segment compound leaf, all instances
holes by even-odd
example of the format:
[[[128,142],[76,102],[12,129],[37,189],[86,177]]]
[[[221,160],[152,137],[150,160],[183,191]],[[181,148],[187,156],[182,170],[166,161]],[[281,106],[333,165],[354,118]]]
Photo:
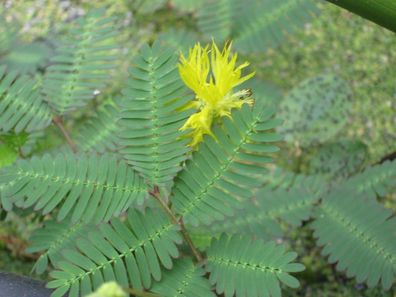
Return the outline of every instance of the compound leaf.
[[[187,297],[213,297],[215,296],[211,290],[210,282],[203,276],[205,272],[202,268],[197,266],[189,259],[184,258],[176,261],[172,270],[167,272],[159,283],[155,283],[152,288],[151,291],[158,294],[162,297],[189,296]]]
[[[169,269],[172,268],[172,259],[179,255],[176,245],[183,241],[176,225],[172,224],[165,214],[148,209],[144,215],[136,210],[130,210],[126,221],[115,219],[109,223],[101,225],[98,230],[76,241],[73,249],[63,251],[62,255],[64,259],[56,263],[57,269],[50,274],[54,280],[50,281],[47,286],[54,289],[52,296],[61,296],[69,290],[69,297],[83,296],[97,289],[103,282],[116,281],[122,286],[139,289],[151,287],[152,278],[158,281],[162,275],[160,268],[160,264]]]
[[[114,27],[114,20],[104,16],[104,10],[93,10],[83,17],[76,20],[75,26],[69,32],[70,38],[58,49],[58,53],[52,60],[52,65],[47,68],[44,79],[43,88],[43,92],[47,100],[60,115],[82,107],[107,85],[110,77],[111,71],[115,67],[116,51],[115,37],[118,33]]]
[[[368,199],[363,193],[358,194],[352,189],[342,187],[331,192],[317,209],[316,219],[312,224],[314,235],[318,239],[317,244],[323,246],[322,255],[329,255],[328,262],[337,263],[337,270],[346,271],[348,277],[356,277],[358,282],[366,281],[369,287],[375,286],[380,280],[384,289],[389,289],[396,275],[396,219],[390,210],[385,209],[373,199]]]
[[[264,166],[273,160],[268,155],[278,150],[272,143],[281,139],[279,135],[268,132],[280,122],[271,118],[274,111],[257,104],[253,109],[245,105],[241,110],[233,112],[232,119],[225,119],[223,125],[214,128],[215,139],[207,136],[198,149],[186,163],[185,169],[177,176],[171,199],[175,211],[182,216],[185,222],[194,225],[201,223],[208,224],[215,220],[221,220],[234,213],[233,209],[240,207],[240,201],[244,201],[252,196],[252,189],[257,188],[260,184],[257,174],[265,171]]]
[[[206,268],[210,275],[209,279],[211,283],[216,286],[216,290],[218,294],[224,294],[225,297],[231,297],[235,295],[237,297],[249,296],[253,297],[258,296],[271,296],[276,297],[281,296],[280,282],[289,287],[295,288],[299,286],[298,280],[289,274],[304,270],[304,265],[292,262],[298,255],[294,252],[286,252],[286,247],[283,245],[277,245],[273,241],[265,243],[259,240],[252,242],[250,238],[246,237],[233,236],[233,237],[223,236],[219,239],[214,240],[207,253],[208,257],[207,261]]]
[[[10,131],[14,131],[17,133],[24,131],[29,132],[46,128],[51,122],[52,118],[50,109],[46,102],[43,101],[37,88],[37,83],[30,77],[24,75],[19,76],[17,72],[13,71],[6,73],[6,67],[0,65],[0,129],[1,133],[6,133]]]
[[[147,195],[147,188],[142,179],[124,162],[119,162],[114,158],[107,155],[100,156],[92,155],[88,156],[84,155],[58,154],[55,158],[48,155],[39,158],[35,157],[29,160],[18,160],[14,166],[4,168],[0,173],[0,184],[8,184],[0,195],[6,199],[10,198],[17,206],[26,208],[32,206],[37,210],[42,210],[44,215],[60,208],[57,214],[58,220],[63,220],[70,213],[72,222],[83,220],[88,221],[93,219],[97,222],[109,220],[114,215],[118,215],[127,209],[134,203],[141,204]]]
[[[186,95],[186,89],[182,83],[177,70],[177,57],[172,49],[166,49],[157,43],[151,47],[146,44],[134,61],[134,66],[130,71],[130,77],[127,88],[123,92],[124,98],[120,102],[120,123],[121,129],[119,134],[121,147],[121,152],[131,165],[154,185],[159,185],[169,183],[181,168],[181,162],[186,159],[186,154],[189,150],[187,146],[189,139],[182,139],[183,132],[179,131],[186,119],[192,112],[188,110],[183,111],[179,110],[192,98]]]

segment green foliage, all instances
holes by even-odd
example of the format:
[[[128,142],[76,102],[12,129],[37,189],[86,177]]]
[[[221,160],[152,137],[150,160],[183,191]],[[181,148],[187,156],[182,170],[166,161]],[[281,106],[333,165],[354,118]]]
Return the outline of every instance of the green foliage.
[[[102,153],[108,151],[115,151],[119,145],[119,140],[116,134],[119,127],[117,124],[119,109],[112,101],[99,107],[96,114],[77,127],[77,134],[75,138],[76,140],[77,146],[81,151],[88,152],[93,152],[91,151]]]
[[[299,227],[303,221],[308,220],[312,215],[314,205],[321,198],[326,187],[323,181],[317,177],[295,176],[293,180],[294,185],[287,189],[280,187],[274,190],[271,185],[261,188],[255,195],[255,199],[252,201],[245,202],[242,209],[235,212],[233,216],[210,226],[207,232],[213,235],[225,232],[228,234],[248,234],[267,240],[271,238],[284,236],[281,223],[286,223],[294,227]]]
[[[183,12],[193,12],[197,10],[202,4],[202,1],[190,0],[171,0],[171,3],[174,7],[176,9]]]
[[[199,148],[186,163],[186,168],[177,176],[172,193],[172,200],[175,211],[181,215],[186,223],[194,225],[201,223],[208,224],[215,220],[220,220],[227,216],[232,215],[235,208],[239,208],[241,203],[251,196],[251,189],[259,186],[259,181],[253,175],[261,174],[266,170],[262,167],[273,160],[267,154],[275,152],[279,149],[270,143],[281,140],[278,135],[270,132],[279,123],[276,119],[272,119],[273,110],[258,105],[252,110],[245,105],[241,110],[233,113],[232,120],[225,119],[223,128],[219,126],[214,129],[215,140],[208,136]]]
[[[355,277],[358,282],[366,281],[369,287],[375,286],[381,279],[381,283],[384,289],[389,289],[394,281],[396,274],[396,218],[392,217],[392,213],[389,209],[385,209],[375,201],[367,198],[363,194],[358,195],[352,190],[341,188],[332,192],[322,203],[318,209],[316,215],[316,219],[311,226],[315,231],[314,236],[318,238],[318,246],[324,246],[322,253],[324,255],[329,255],[328,262],[333,263],[338,262],[337,269],[341,271],[345,270],[348,277]]]
[[[23,43],[14,45],[11,52],[2,59],[0,59],[0,63],[5,65],[9,68],[19,73],[35,73],[37,70],[47,65],[48,59],[51,55],[51,49],[48,45],[43,42],[35,42],[31,43]]]
[[[247,3],[243,3],[241,11],[236,11],[237,15],[237,20],[235,24],[235,31],[234,36],[236,49],[246,52],[257,52],[270,47],[275,47],[282,43],[286,38],[288,34],[292,34],[299,30],[306,23],[310,20],[312,16],[318,12],[314,1],[310,0],[288,0],[280,1],[276,0],[258,1],[253,0]]]
[[[27,76],[20,76],[15,72],[6,73],[6,68],[1,66],[0,67],[0,132],[5,133],[11,131],[18,133],[22,131],[33,132],[31,131],[42,129],[48,126],[51,121],[51,114],[48,105],[42,100],[37,87],[36,82]]]
[[[105,155],[100,157],[93,155],[65,155],[59,154],[55,158],[45,155],[40,158],[34,157],[30,160],[18,160],[16,164],[1,171],[0,180],[2,184],[8,185],[2,195],[20,207],[26,208],[33,206],[36,211],[41,210],[43,214],[49,213],[61,206],[57,215],[58,220],[64,220],[69,213],[73,222],[81,220],[88,221],[93,220],[97,222],[109,220],[114,215],[118,215],[127,209],[133,203],[142,204],[146,196],[146,187],[141,178],[123,162],[118,162],[115,158]]]
[[[166,0],[153,0],[149,1],[145,0],[137,0],[133,1],[128,1],[131,2],[132,9],[136,11],[141,14],[149,14],[154,12],[162,8],[166,2]]]
[[[57,51],[57,55],[52,60],[52,65],[48,67],[44,78],[43,89],[46,98],[51,105],[58,113],[63,114],[82,107],[107,85],[111,72],[114,66],[116,44],[115,37],[117,33],[113,19],[105,17],[103,10],[93,10],[84,17],[76,20],[75,24],[69,32],[70,36],[60,47]]]
[[[13,149],[6,145],[0,143],[0,168],[4,167],[11,164],[16,160],[17,156],[16,152]]]
[[[366,25],[356,26],[351,17],[329,18],[332,10],[323,10],[325,16],[301,30],[322,5],[310,0],[145,1],[71,1],[66,7],[49,0],[35,8],[26,19],[18,9],[25,8],[23,1],[14,0],[0,28],[0,65],[0,89],[0,124],[1,157],[9,166],[0,170],[0,203],[8,217],[27,214],[44,222],[31,238],[29,251],[41,254],[34,268],[39,274],[52,269],[50,287],[56,289],[52,296],[81,296],[100,288],[102,283],[114,280],[137,296],[280,296],[280,287],[298,287],[298,282],[290,273],[301,271],[304,266],[293,262],[297,253],[284,251],[289,246],[298,252],[308,271],[301,275],[303,287],[300,291],[285,290],[286,296],[309,295],[316,283],[336,283],[351,295],[387,295],[382,289],[358,291],[363,285],[344,280],[316,257],[319,250],[340,270],[371,287],[379,283],[387,290],[395,280],[395,214],[378,203],[394,206],[396,162],[387,162],[362,170],[363,166],[381,159],[372,136],[379,133],[392,144],[393,111],[394,81],[383,77],[392,77],[392,55],[379,51],[377,47],[391,47],[384,34],[377,34],[368,54],[360,55],[368,41],[361,35],[374,35]],[[246,106],[214,124],[215,138],[207,136],[199,148],[190,152],[188,136],[179,130],[193,111],[186,108],[192,97],[183,85],[177,72],[177,53],[184,52],[200,38],[210,40],[212,35],[219,42],[233,39],[234,48],[244,53],[258,75],[241,86],[252,91],[255,106]],[[295,146],[278,157],[274,166],[270,155],[280,147],[291,147],[290,143],[271,145],[281,139],[275,129]],[[365,97],[377,98],[385,104],[357,105]],[[75,154],[59,154],[69,149],[59,140],[63,133]],[[273,118],[274,106],[280,108],[279,121]],[[375,128],[363,137],[361,133],[373,123]],[[45,68],[52,55],[52,45],[57,51],[49,67]],[[144,40],[153,41],[157,35],[159,41],[140,47]],[[310,227],[317,238],[318,248],[312,242]],[[381,111],[381,117],[371,116],[372,110]],[[384,129],[377,129],[379,121],[387,122]],[[325,289],[320,292],[324,297],[333,294]],[[320,35],[317,28],[321,21],[324,28]],[[90,10],[106,3],[106,9]],[[283,92],[295,87],[283,100]],[[344,22],[344,30],[339,30],[338,21]],[[384,69],[382,76],[371,70]],[[14,26],[15,16],[22,23]],[[341,50],[333,49],[343,41]],[[319,74],[334,71],[337,75]],[[394,146],[387,146],[387,155]],[[194,245],[200,248],[199,256]]]
[[[247,52],[259,52],[269,48],[278,46],[284,40],[287,35],[296,31],[311,19],[312,14],[317,13],[317,8],[312,0],[287,0],[283,1],[273,0],[262,1],[250,0],[244,2],[233,0],[226,0],[216,1],[206,0],[201,6],[197,13],[198,22],[198,26],[203,34],[208,38],[224,41],[228,38],[233,40],[236,48],[240,51]]]
[[[182,242],[176,226],[171,223],[163,213],[147,210],[144,215],[134,210],[129,210],[127,221],[123,222],[118,219],[114,219],[108,224],[102,224],[96,232],[92,232],[86,237],[75,241],[75,249],[66,250],[63,254],[66,260],[55,263],[58,269],[51,273],[54,280],[48,283],[49,288],[57,288],[51,297],[59,297],[69,291],[69,297],[75,297],[89,293],[96,289],[105,281],[111,281],[115,279],[123,286],[132,286],[136,288],[150,288],[152,276],[156,280],[160,280],[162,274],[160,264],[169,269],[172,268],[172,259],[179,255],[176,245]]]
[[[238,1],[228,0],[221,0],[219,1],[206,1],[206,3],[201,5],[197,15],[198,21],[198,26],[201,32],[209,38],[212,38],[216,40],[223,41],[231,34],[234,11],[239,10],[233,6],[238,3]]]
[[[242,237],[236,236],[229,238],[222,236],[221,240],[215,240],[212,244],[208,251],[208,260],[207,269],[210,273],[210,279],[211,284],[216,285],[216,292],[221,295],[223,292],[225,297],[240,296],[281,296],[280,286],[280,282],[290,287],[295,288],[299,286],[299,281],[288,273],[292,272],[298,272],[304,270],[304,265],[296,263],[291,263],[298,255],[293,252],[285,252],[286,249],[284,245],[277,245],[273,242],[263,243],[259,241],[252,242],[249,237]]]
[[[247,81],[243,84],[243,88],[252,90],[254,99],[265,102],[267,104],[272,104],[277,107],[283,96],[281,90],[267,81],[261,79],[256,76],[251,79]]]
[[[378,164],[367,168],[362,172],[355,175],[346,181],[344,186],[352,189],[360,195],[364,195],[373,199],[376,200],[377,195],[382,197],[393,192],[396,188],[396,161],[387,161],[382,164]]]
[[[157,40],[163,47],[168,46],[181,51],[185,54],[187,54],[189,48],[193,47],[195,43],[198,38],[197,34],[193,31],[181,29],[175,30],[173,28],[161,33],[158,37]]]
[[[325,74],[303,81],[290,92],[280,105],[279,117],[285,119],[285,121],[278,131],[285,135],[285,140],[291,142],[298,141],[303,146],[309,146],[310,144],[321,143],[333,139],[337,134],[347,123],[348,116],[351,106],[351,92],[347,83],[337,76],[330,74]]]
[[[185,259],[185,258],[176,261],[172,270],[166,274],[164,276],[161,282],[153,284],[151,291],[158,294],[163,297],[185,296],[198,297],[213,297],[215,296],[207,279],[203,277],[205,271],[201,267],[197,267],[192,261],[191,259]]]
[[[285,91],[289,90],[307,78],[316,76],[325,71],[334,72],[349,84],[354,98],[351,102],[348,125],[339,131],[337,139],[349,139],[360,140],[368,146],[369,156],[367,161],[372,163],[376,162],[386,155],[396,150],[395,112],[396,103],[394,95],[396,91],[396,86],[393,79],[396,75],[396,70],[394,66],[396,62],[396,40],[393,33],[338,8],[331,4],[317,2],[321,12],[319,16],[311,21],[305,30],[290,36],[287,41],[277,49],[250,56],[251,65],[256,65],[257,75],[271,82]],[[299,140],[305,139],[305,134],[301,133]],[[293,114],[287,114],[286,119]],[[304,151],[303,156],[308,155]]]
[[[343,178],[347,177],[361,169],[367,157],[367,147],[362,142],[350,140],[342,140],[335,142],[328,142],[318,148],[310,157],[308,165],[310,174],[324,174],[336,178]]]
[[[189,150],[187,146],[189,139],[182,139],[183,133],[179,130],[191,112],[190,110],[182,110],[192,97],[187,96],[186,90],[179,77],[176,66],[177,59],[172,50],[164,50],[157,42],[153,47],[145,46],[134,62],[135,67],[130,69],[130,77],[127,88],[123,92],[124,100],[120,101],[120,119],[119,123],[121,127],[119,135],[122,148],[121,152],[132,166],[153,184],[165,184],[171,181],[176,173],[181,169],[180,165],[182,161],[186,159],[186,154]]]
[[[43,252],[37,260],[33,269],[36,273],[41,274],[47,269],[49,262],[53,264],[62,260],[62,250],[69,249],[73,247],[75,240],[86,235],[89,232],[94,228],[81,222],[74,224],[67,220],[60,222],[52,220],[45,222],[42,228],[36,229],[30,239],[31,243],[26,252],[30,253]]]

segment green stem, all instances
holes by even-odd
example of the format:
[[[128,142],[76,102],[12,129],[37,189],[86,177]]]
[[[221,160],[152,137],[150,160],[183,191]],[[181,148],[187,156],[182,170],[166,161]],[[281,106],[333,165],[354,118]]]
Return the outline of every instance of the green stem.
[[[396,0],[326,0],[329,2],[339,6],[376,23],[396,33]]]
[[[195,257],[197,261],[197,262],[201,262],[204,259],[198,250],[194,245],[186,229],[185,229],[183,221],[181,219],[179,220],[169,207],[167,203],[160,197],[158,186],[153,189],[155,190],[150,192],[150,195],[154,197],[159,203],[160,205],[170,218],[174,224],[176,224],[180,226],[180,230],[183,237],[186,243],[187,243]]]
[[[65,139],[73,153],[77,153],[77,147],[76,145],[70,136],[69,132],[68,131],[64,125],[62,118],[59,116],[54,116],[52,121],[60,130]]]

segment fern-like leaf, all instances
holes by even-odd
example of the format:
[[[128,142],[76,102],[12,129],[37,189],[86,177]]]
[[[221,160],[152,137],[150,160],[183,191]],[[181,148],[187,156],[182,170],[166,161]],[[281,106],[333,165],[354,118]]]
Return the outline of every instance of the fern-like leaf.
[[[119,140],[116,134],[119,128],[117,124],[119,109],[112,103],[108,103],[99,108],[97,114],[79,126],[77,130],[78,132],[77,136],[75,137],[76,143],[80,151],[88,152],[93,151],[101,153],[108,151],[114,151],[118,148]]]
[[[246,202],[241,210],[237,210],[233,216],[225,219],[224,221],[215,222],[207,228],[205,233],[209,233],[213,235],[224,233],[231,234],[250,234],[263,239],[269,239],[275,237],[281,237],[283,233],[280,222],[285,222],[294,227],[300,226],[303,221],[309,219],[312,215],[314,205],[321,197],[325,188],[326,188],[322,180],[315,177],[309,177],[303,176],[303,178],[295,178],[299,181],[289,189],[278,188],[274,190],[268,187],[263,188],[257,192],[255,201]]]
[[[233,36],[235,41],[235,48],[240,51],[249,52],[253,52],[262,51],[268,48],[277,46],[286,39],[287,34],[294,33],[300,29],[307,22],[311,19],[312,15],[318,11],[313,0],[277,0],[257,1],[253,0],[245,2],[243,7],[236,16],[236,20],[234,24],[234,32]]]
[[[174,266],[171,271],[167,272],[159,283],[155,283],[151,289],[151,291],[162,297],[177,297],[181,296],[196,297],[215,297],[214,293],[211,290],[211,286],[207,279],[203,277],[205,272],[202,268],[197,266],[189,259],[181,259],[176,261]]]
[[[198,10],[197,16],[198,20],[198,26],[200,30],[208,39],[211,38],[215,39],[218,42],[222,42],[227,38],[231,36],[232,28],[232,22],[236,8],[236,4],[241,1],[229,0],[209,0],[203,2]]]
[[[37,73],[38,69],[43,69],[47,65],[48,61],[52,54],[52,50],[47,43],[37,41],[30,43],[19,43],[14,45],[9,53],[4,57],[0,59],[0,63],[6,65],[10,69],[21,74],[33,74]]]
[[[294,252],[286,252],[286,247],[283,245],[276,245],[273,241],[266,243],[258,240],[253,242],[247,237],[240,237],[236,236],[229,238],[223,236],[219,239],[214,241],[208,251],[208,256],[206,268],[210,275],[209,279],[212,285],[216,285],[216,290],[218,294],[224,294],[225,297],[231,297],[235,295],[239,297],[249,296],[253,297],[258,296],[269,296],[276,297],[281,296],[280,282],[290,287],[295,288],[299,286],[299,281],[288,273],[297,272],[304,270],[304,265],[292,262],[298,255]]]
[[[35,157],[29,160],[20,160],[13,166],[5,168],[0,173],[0,184],[12,183],[10,187],[5,187],[4,197],[12,198],[17,206],[26,208],[34,205],[34,210],[42,210],[44,215],[60,207],[57,217],[62,221],[70,212],[72,223],[80,220],[89,221],[93,218],[96,222],[109,220],[114,215],[118,215],[125,210],[133,203],[142,204],[147,194],[147,189],[142,179],[124,162],[120,162],[106,154],[100,157],[93,155],[88,156],[84,155],[60,154],[54,158],[47,155],[40,158]]]
[[[121,139],[120,143],[124,147],[120,150],[130,164],[153,184],[164,184],[172,180],[174,176],[181,168],[181,163],[186,157],[188,139],[181,139],[182,133],[179,129],[191,112],[187,111],[179,111],[190,99],[186,94],[186,90],[181,81],[176,67],[177,57],[171,49],[166,50],[156,43],[151,47],[146,45],[134,62],[135,67],[130,70],[130,76],[128,87],[123,91],[124,99],[120,103],[121,115],[120,126],[122,127],[119,135]]]
[[[120,285],[139,289],[151,287],[152,277],[156,280],[160,280],[162,275],[160,264],[169,269],[173,266],[172,259],[179,255],[176,245],[182,242],[182,238],[178,231],[178,227],[170,222],[165,214],[147,210],[144,215],[136,210],[129,210],[126,222],[115,219],[108,224],[103,224],[97,232],[93,232],[75,242],[75,249],[63,251],[64,260],[56,263],[57,269],[50,274],[55,279],[48,283],[47,287],[56,289],[51,296],[61,297],[69,290],[69,297],[83,296],[98,288],[103,282],[116,280]]]
[[[345,181],[344,186],[355,190],[358,194],[363,194],[376,200],[376,196],[384,196],[390,193],[396,189],[396,160],[389,161],[370,167],[369,167],[362,172],[355,175]]]
[[[43,91],[47,99],[59,114],[63,114],[84,106],[90,100],[94,97],[95,91],[99,91],[104,88],[110,77],[111,71],[115,66],[115,37],[117,33],[114,27],[114,19],[104,17],[104,10],[94,10],[76,21],[76,25],[70,32],[70,39],[65,42],[58,50],[58,54],[52,59],[53,64],[47,70],[44,78]]]
[[[193,47],[196,42],[198,38],[197,34],[193,31],[182,29],[174,30],[176,29],[170,29],[164,32],[163,32],[157,37],[157,41],[164,47],[170,47],[178,51],[182,51],[184,53],[188,53],[188,49]]]
[[[272,119],[273,111],[258,104],[252,111],[250,107],[245,106],[240,110],[233,112],[232,119],[225,119],[222,127],[218,126],[214,128],[215,139],[207,136],[197,151],[193,154],[192,159],[187,161],[185,169],[177,176],[171,199],[175,211],[181,215],[186,223],[194,225],[201,223],[208,224],[214,220],[222,220],[227,215],[232,215],[234,208],[240,207],[240,201],[251,197],[251,190],[260,185],[260,179],[254,177],[255,173],[262,173],[266,164],[272,160],[268,155],[278,150],[276,146],[267,143],[280,140],[279,135],[267,132],[278,125],[279,121]]]
[[[84,236],[90,232],[92,227],[81,222],[73,224],[69,221],[57,222],[53,220],[45,222],[42,228],[35,230],[30,239],[30,245],[27,250],[28,253],[43,252],[35,263],[33,269],[36,273],[41,274],[47,269],[49,262],[52,264],[58,262],[61,258],[61,251],[72,247],[76,239]]]
[[[225,41],[228,38],[232,39],[237,50],[244,52],[254,52],[263,51],[271,47],[275,47],[285,40],[288,33],[294,33],[305,24],[318,9],[312,0],[269,0],[265,1],[247,0],[243,1],[231,0],[222,0],[218,1],[210,0],[205,0],[197,11],[198,27],[207,39],[213,38],[219,42]]]
[[[32,132],[31,131],[43,129],[51,123],[52,118],[49,106],[43,101],[37,89],[36,82],[27,76],[20,76],[15,72],[6,73],[6,68],[0,66],[0,130],[3,134],[12,130],[18,133],[22,131]]]
[[[373,199],[369,199],[363,194],[358,194],[353,190],[341,188],[332,192],[322,203],[318,209],[315,220],[312,225],[314,231],[314,236],[318,238],[317,244],[324,247],[322,253],[324,255],[329,255],[328,262],[333,263],[338,262],[337,269],[341,271],[346,270],[347,276],[356,278],[358,282],[366,281],[369,287],[373,287],[381,280],[382,285],[385,289],[389,289],[396,276],[396,218],[392,216],[392,212],[384,208]]]
[[[10,197],[6,196],[5,194],[9,188],[13,186],[14,182],[13,181],[6,183],[0,183],[0,207],[6,211],[11,211],[13,207],[13,203]]]

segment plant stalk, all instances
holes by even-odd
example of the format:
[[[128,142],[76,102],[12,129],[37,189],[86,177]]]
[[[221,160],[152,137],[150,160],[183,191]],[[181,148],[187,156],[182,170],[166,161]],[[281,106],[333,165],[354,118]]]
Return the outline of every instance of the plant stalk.
[[[73,152],[73,153],[77,153],[77,147],[75,143],[70,136],[69,132],[67,130],[64,125],[62,118],[59,116],[54,116],[52,122],[59,128],[63,135],[70,148]]]
[[[169,207],[167,203],[160,197],[160,195],[158,187],[154,187],[154,190],[150,192],[150,195],[154,197],[159,203],[163,209],[168,215],[171,219],[173,223],[179,225],[180,227],[181,232],[184,239],[189,246],[197,261],[200,262],[204,259],[198,250],[194,245],[186,229],[182,220],[179,220]]]
[[[396,0],[326,0],[329,2],[346,9],[352,12],[376,23],[381,26],[386,28],[396,33]]]

